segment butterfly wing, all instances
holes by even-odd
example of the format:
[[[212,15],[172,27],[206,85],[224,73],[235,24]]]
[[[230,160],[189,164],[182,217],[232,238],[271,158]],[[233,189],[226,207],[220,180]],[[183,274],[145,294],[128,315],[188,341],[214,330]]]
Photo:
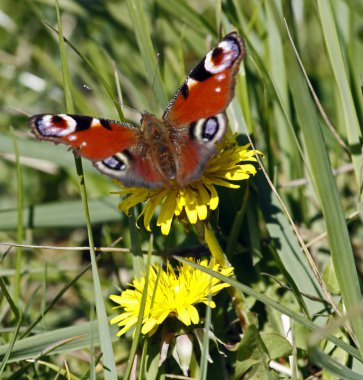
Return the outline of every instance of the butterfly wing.
[[[29,120],[29,124],[36,137],[41,140],[47,140],[68,145],[81,156],[93,161],[94,166],[103,173],[119,180],[127,187],[134,186],[141,186],[151,188],[159,187],[166,181],[155,168],[147,146],[143,142],[143,136],[140,130],[130,124],[87,116],[60,114],[54,115],[48,114],[34,115]]]
[[[176,149],[178,158],[177,165],[177,182],[182,186],[186,185],[195,181],[200,177],[205,166],[212,156],[216,154],[217,150],[216,144],[222,141],[227,129],[227,118],[224,112],[210,117],[199,120],[183,127],[178,128],[178,133],[173,135],[173,142]]]
[[[60,114],[53,115],[49,114],[43,114],[34,116],[29,119],[29,124],[36,137],[41,140],[47,140],[68,145],[73,149],[81,156],[93,161],[104,159],[133,145],[139,141],[139,130],[130,124],[87,116]]]
[[[199,178],[203,168],[216,150],[215,144],[222,140],[227,128],[227,123],[224,111],[234,95],[235,77],[241,61],[245,55],[245,47],[242,39],[234,31],[223,38],[192,71],[170,103],[162,118],[170,134],[170,139],[174,147],[171,151],[175,151],[176,178],[178,183],[183,186]],[[170,149],[166,145],[158,149],[154,149],[145,141],[143,131],[129,124],[86,116],[60,114],[56,115],[34,115],[29,121],[30,126],[38,139],[51,141],[68,145],[81,156],[91,160],[100,171],[121,181],[126,187],[137,186],[156,188],[165,185],[169,178],[160,169],[156,162],[159,158],[151,153]]]
[[[177,180],[179,184],[188,184],[198,179],[209,160],[217,152],[216,143],[221,142],[227,130],[227,119],[224,111],[234,96],[235,78],[242,60],[245,56],[246,50],[243,40],[235,31],[224,37],[202,60],[191,72],[169,104],[163,116],[165,123],[173,130],[178,130],[178,133],[172,133],[173,143],[176,148],[178,160],[177,165]]]
[[[167,183],[167,179],[157,170],[152,159],[150,149],[143,143],[139,143],[129,148],[101,161],[94,162],[94,166],[103,173],[122,182],[125,187],[142,187],[155,189],[161,187]]]
[[[220,113],[224,111],[234,96],[235,78],[242,60],[245,56],[246,50],[243,39],[234,31],[225,36],[202,60],[191,72],[177,92],[169,104],[163,116],[164,119],[180,126],[190,123],[203,118],[207,118]]]

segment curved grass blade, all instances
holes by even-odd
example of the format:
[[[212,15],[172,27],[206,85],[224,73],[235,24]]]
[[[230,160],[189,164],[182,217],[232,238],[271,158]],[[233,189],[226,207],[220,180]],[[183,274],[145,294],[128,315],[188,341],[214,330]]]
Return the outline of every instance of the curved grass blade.
[[[112,345],[109,326],[107,318],[98,271],[92,229],[89,212],[86,188],[84,178],[81,159],[75,156],[75,163],[80,183],[80,188],[87,228],[88,238],[90,249],[90,253],[94,291],[95,297],[95,302],[101,349],[103,354],[102,358],[103,364],[103,372],[105,380],[112,380],[117,379],[117,374]],[[59,32],[59,45],[61,57],[66,103],[68,113],[74,113],[71,89],[71,81],[68,69],[67,60],[65,54],[63,34],[58,0],[56,0],[57,21]]]
[[[224,282],[229,284],[244,293],[271,307],[279,312],[288,316],[295,321],[313,331],[320,328],[318,325],[312,322],[305,317],[289,308],[265,295],[260,293],[245,285],[231,278],[225,276],[208,268],[178,256],[172,256],[178,261],[191,266],[208,274]],[[326,339],[330,341],[354,357],[361,361],[362,361],[362,357],[359,351],[355,348],[335,337],[329,334]]]

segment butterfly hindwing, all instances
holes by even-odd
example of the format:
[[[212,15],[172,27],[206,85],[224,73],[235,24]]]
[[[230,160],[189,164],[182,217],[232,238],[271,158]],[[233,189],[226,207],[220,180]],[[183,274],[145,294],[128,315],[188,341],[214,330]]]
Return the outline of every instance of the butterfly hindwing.
[[[157,188],[162,187],[165,183],[165,178],[155,167],[153,160],[151,159],[150,152],[143,143],[139,143],[125,150],[103,160],[94,162],[94,166],[101,172],[118,180],[126,187],[134,187]]]
[[[216,115],[193,122],[186,127],[182,128],[179,133],[174,136],[174,144],[177,148],[178,160],[178,170],[177,179],[178,183],[184,185],[192,182],[198,179],[201,175],[203,169],[212,156],[216,154],[217,148],[216,144],[221,142],[227,130],[227,119],[225,113],[221,113]]]
[[[29,119],[29,124],[33,132],[38,139],[51,141],[68,145],[73,149],[81,156],[93,161],[102,160],[124,150],[138,142],[139,138],[139,130],[130,124],[87,116],[60,114],[43,114],[36,115]]]
[[[241,61],[244,57],[246,53],[245,45],[242,39],[235,31],[225,36],[202,60],[191,72],[169,104],[162,118],[180,125],[184,125],[197,120],[215,115],[224,111],[234,95],[235,79]]]

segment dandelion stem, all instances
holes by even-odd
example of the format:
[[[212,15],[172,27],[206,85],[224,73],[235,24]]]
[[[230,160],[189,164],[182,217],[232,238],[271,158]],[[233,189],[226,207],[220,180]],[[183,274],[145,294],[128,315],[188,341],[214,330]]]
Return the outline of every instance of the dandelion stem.
[[[210,224],[205,224],[204,233],[204,237],[209,249],[216,261],[216,262],[222,266],[222,268],[230,267],[231,266],[218,241]]]
[[[205,224],[205,240],[207,244],[210,251],[218,264],[220,264],[222,268],[226,268],[231,266],[218,241],[212,228],[209,224]],[[247,314],[245,311],[245,302],[243,294],[234,287],[229,287],[228,291],[233,303],[235,310],[240,322],[242,330],[245,330],[250,324],[250,322]],[[232,278],[236,278],[233,275]]]

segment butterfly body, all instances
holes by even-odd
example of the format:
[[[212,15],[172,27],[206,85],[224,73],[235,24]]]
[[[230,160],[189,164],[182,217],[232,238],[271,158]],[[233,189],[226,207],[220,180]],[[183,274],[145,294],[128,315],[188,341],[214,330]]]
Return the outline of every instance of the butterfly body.
[[[216,144],[222,140],[227,130],[227,119],[224,111],[234,95],[235,77],[245,53],[244,41],[234,31],[223,38],[203,59],[192,71],[169,104],[161,119],[149,113],[143,113],[139,128],[131,124],[86,116],[61,114],[56,115],[46,114],[32,116],[29,121],[32,130],[38,139],[67,144],[81,156],[93,161],[94,166],[103,173],[119,180],[127,187],[134,186],[152,188],[167,186],[175,181],[181,188],[199,179],[209,159],[216,154]]]
[[[148,114],[144,114],[141,124],[146,147],[149,151],[152,162],[155,169],[160,175],[165,183],[166,184],[175,178],[177,174],[177,155],[176,151],[175,140],[172,135],[173,126],[167,124],[162,120],[153,115]]]

